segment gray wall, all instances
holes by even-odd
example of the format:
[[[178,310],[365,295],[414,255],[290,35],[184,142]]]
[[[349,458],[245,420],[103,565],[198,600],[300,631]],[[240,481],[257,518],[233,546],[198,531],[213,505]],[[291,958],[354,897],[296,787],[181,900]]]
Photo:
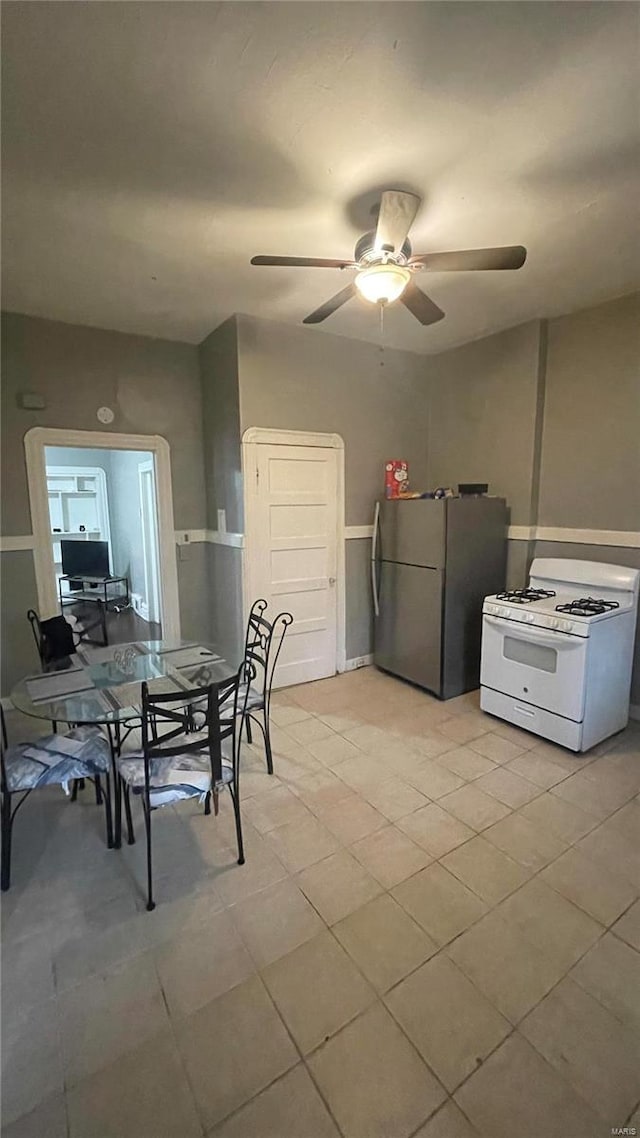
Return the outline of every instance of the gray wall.
[[[203,440],[204,464],[207,498],[207,528],[218,530],[217,510],[225,510],[227,533],[242,533],[244,528],[238,364],[237,318],[232,317],[215,330],[199,347],[203,400]],[[231,661],[240,660],[244,640],[242,594],[242,549],[209,544],[205,551],[212,638],[220,653]]]
[[[345,542],[345,605],[347,618],[346,623],[346,658],[351,661],[367,655],[373,651],[373,616],[370,579],[371,540],[366,539],[350,539]]]
[[[260,427],[338,433],[345,443],[346,525],[371,524],[375,499],[383,493],[385,459],[406,458],[409,463],[411,483],[416,488],[427,487],[427,447],[428,383],[424,366],[424,357],[328,334],[309,327],[296,327],[242,316],[238,317],[239,339],[240,408],[241,429]]]
[[[505,497],[511,512],[511,525],[528,525],[534,522],[536,449],[539,427],[538,375],[539,371],[540,323],[533,322],[439,355],[426,358],[424,364],[430,388],[428,451],[428,480],[430,486],[450,485],[456,488],[459,482],[489,482],[489,493]]]
[[[488,480],[491,491],[505,496],[511,509],[511,524],[583,529],[640,530],[640,295],[636,294],[553,320],[531,323],[425,360],[430,389],[428,470],[430,484]],[[640,567],[640,550],[587,545],[509,541],[507,579],[510,588],[525,584],[533,556],[571,557]],[[640,649],[636,646],[632,702],[640,703]]]
[[[407,458],[413,488],[427,488],[427,444],[428,386],[423,357],[327,334],[311,328],[290,326],[243,316],[238,317],[238,355],[241,431],[254,427],[338,433],[345,443],[345,525],[371,524],[375,499],[383,494],[385,459]],[[346,653],[349,660],[371,652],[370,541],[358,539],[346,541]]]
[[[2,317],[2,357],[3,361],[1,461],[3,537],[31,533],[23,439],[29,427],[41,426],[162,435],[171,446],[174,510],[177,529],[205,528],[206,510],[202,430],[202,401],[197,348],[192,345],[65,324],[6,312]],[[32,571],[22,572],[31,554],[7,552],[1,555],[2,691],[5,695],[24,670],[23,659],[29,652],[25,611],[35,600]],[[178,563],[181,608],[189,612],[194,603],[193,588],[203,588],[205,556],[193,546]],[[21,411],[17,404],[18,392],[39,392],[46,401],[45,411]],[[96,420],[96,410],[105,404],[116,412],[113,424],[107,428]],[[206,609],[206,595],[201,595],[201,609]],[[193,634],[184,623],[185,635]]]
[[[561,527],[624,530],[640,530],[640,293],[551,321],[549,331],[538,525]]]
[[[237,317],[232,317],[216,329],[199,347],[199,356],[202,385],[203,409],[203,441],[204,465],[207,495],[207,523],[209,528],[218,529],[217,510],[222,509],[226,511],[226,528],[228,532],[243,532],[243,504],[241,456],[240,394],[239,390]]]

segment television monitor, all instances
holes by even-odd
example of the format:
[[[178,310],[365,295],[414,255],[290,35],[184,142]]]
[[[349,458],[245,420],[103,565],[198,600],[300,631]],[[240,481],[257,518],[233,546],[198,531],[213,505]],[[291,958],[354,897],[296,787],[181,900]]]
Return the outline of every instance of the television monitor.
[[[110,574],[108,542],[92,540],[61,540],[62,571],[64,575],[76,578],[94,578],[108,577]]]

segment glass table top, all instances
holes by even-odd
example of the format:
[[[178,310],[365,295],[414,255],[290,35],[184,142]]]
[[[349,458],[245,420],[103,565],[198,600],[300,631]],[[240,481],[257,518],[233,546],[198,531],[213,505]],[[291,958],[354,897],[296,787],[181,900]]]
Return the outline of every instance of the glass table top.
[[[118,723],[141,718],[141,683],[147,682],[151,691],[185,691],[185,704],[189,689],[228,679],[237,669],[217,654],[211,645],[189,641],[156,641],[91,648],[85,644],[55,672],[26,677],[18,683],[11,693],[11,701],[17,709],[27,715],[52,721],[78,723]]]

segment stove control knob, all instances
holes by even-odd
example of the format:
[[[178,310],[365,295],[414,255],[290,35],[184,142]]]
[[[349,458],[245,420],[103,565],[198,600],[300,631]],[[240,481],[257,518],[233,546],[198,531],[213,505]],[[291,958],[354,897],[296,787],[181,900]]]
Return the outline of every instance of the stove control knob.
[[[571,621],[563,620],[558,624],[562,631],[569,632],[573,631],[573,625]]]
[[[550,621],[550,627],[553,629],[562,629],[566,622],[560,620],[555,618]]]
[[[524,618],[525,622],[529,623],[533,623],[535,618],[533,613],[529,612],[529,613],[524,614]]]

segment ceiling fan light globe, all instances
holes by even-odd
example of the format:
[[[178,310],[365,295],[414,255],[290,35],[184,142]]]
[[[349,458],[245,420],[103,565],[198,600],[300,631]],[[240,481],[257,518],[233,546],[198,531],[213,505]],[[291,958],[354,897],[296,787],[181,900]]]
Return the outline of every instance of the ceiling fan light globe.
[[[387,263],[372,266],[361,270],[356,276],[355,283],[359,293],[363,298],[371,303],[392,303],[400,297],[411,277],[410,270],[394,264]]]

